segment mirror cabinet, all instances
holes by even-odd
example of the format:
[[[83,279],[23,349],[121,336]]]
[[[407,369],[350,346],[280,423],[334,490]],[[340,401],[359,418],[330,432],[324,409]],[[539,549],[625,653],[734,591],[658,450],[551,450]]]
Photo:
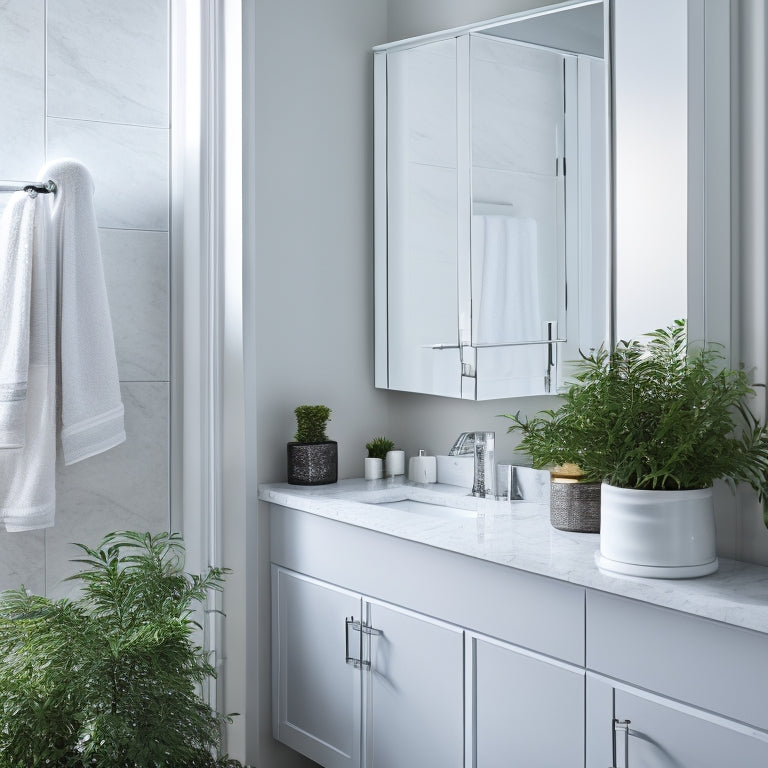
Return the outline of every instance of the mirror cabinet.
[[[556,393],[563,383],[565,362],[578,357],[578,350],[597,347],[608,338],[610,297],[608,187],[608,76],[605,51],[607,22],[603,0],[582,0],[375,49],[375,384],[383,388],[478,400]]]

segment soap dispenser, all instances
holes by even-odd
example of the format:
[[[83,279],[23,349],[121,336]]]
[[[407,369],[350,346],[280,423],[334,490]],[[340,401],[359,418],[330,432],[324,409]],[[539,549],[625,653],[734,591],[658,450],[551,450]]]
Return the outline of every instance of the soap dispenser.
[[[420,448],[418,456],[411,457],[409,461],[409,480],[418,483],[435,483],[437,474],[436,469],[436,457],[426,455],[424,450]]]

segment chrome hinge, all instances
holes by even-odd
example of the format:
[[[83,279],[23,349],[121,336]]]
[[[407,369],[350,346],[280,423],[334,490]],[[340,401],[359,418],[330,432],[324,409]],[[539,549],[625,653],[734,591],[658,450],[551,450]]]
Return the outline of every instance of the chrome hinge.
[[[476,350],[474,347],[467,345],[463,345],[460,350],[461,368],[461,375],[467,377],[476,377]]]

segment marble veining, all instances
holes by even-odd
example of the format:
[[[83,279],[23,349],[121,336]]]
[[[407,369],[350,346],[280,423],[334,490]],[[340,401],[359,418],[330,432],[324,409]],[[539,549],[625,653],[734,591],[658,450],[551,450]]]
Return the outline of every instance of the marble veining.
[[[100,227],[141,229],[168,231],[169,130],[80,120],[63,119],[48,117],[48,157],[76,157],[86,165],[93,175],[95,187],[94,198],[97,220]]]
[[[167,36],[168,32],[168,12],[166,0],[134,0],[128,3],[106,3],[101,0],[59,0],[48,4],[48,115],[52,116],[159,127],[169,127]]]
[[[169,385],[165,383],[134,383],[120,384],[125,408],[126,442],[106,452],[72,465],[57,467],[57,499],[56,522],[48,537],[46,549],[46,594],[55,597],[67,596],[75,588],[71,582],[61,581],[76,570],[71,560],[79,552],[71,542],[96,545],[106,533],[116,530],[158,531],[169,530]]]
[[[169,274],[167,233],[135,230],[101,229],[99,233],[117,356],[120,381],[169,381]]]
[[[3,107],[0,111],[0,146],[2,150],[2,180],[34,179],[44,160],[44,81],[44,16],[45,8],[43,0],[15,0],[0,4],[0,80],[3,86]],[[0,199],[0,207],[4,207],[7,200],[4,195]]]
[[[477,499],[467,495],[466,489],[446,485],[420,486],[396,478],[376,481],[344,480],[336,484],[308,489],[286,484],[263,484],[258,495],[261,500],[401,538],[591,588],[761,632],[768,633],[768,568],[721,558],[719,572],[704,578],[672,581],[608,575],[598,571],[593,558],[599,547],[599,535],[562,532],[550,526],[548,505],[534,502],[501,502]],[[376,506],[375,502],[406,498],[435,504],[446,503],[477,511],[475,518],[447,519]]]
[[[14,532],[15,533],[0,532],[0,590],[17,589],[22,586],[35,593],[42,594],[45,586],[45,567],[44,563],[45,531],[41,530]]]

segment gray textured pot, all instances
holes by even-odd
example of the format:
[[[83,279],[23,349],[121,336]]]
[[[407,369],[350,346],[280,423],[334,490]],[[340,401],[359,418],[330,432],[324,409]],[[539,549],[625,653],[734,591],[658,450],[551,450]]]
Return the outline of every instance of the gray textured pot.
[[[595,533],[600,532],[601,490],[600,483],[571,483],[552,481],[550,487],[550,519],[552,526],[560,530],[576,532]]]
[[[287,457],[288,483],[299,485],[318,485],[336,483],[338,475],[338,445],[336,441],[329,441],[321,443],[308,443],[288,442],[287,447]]]

